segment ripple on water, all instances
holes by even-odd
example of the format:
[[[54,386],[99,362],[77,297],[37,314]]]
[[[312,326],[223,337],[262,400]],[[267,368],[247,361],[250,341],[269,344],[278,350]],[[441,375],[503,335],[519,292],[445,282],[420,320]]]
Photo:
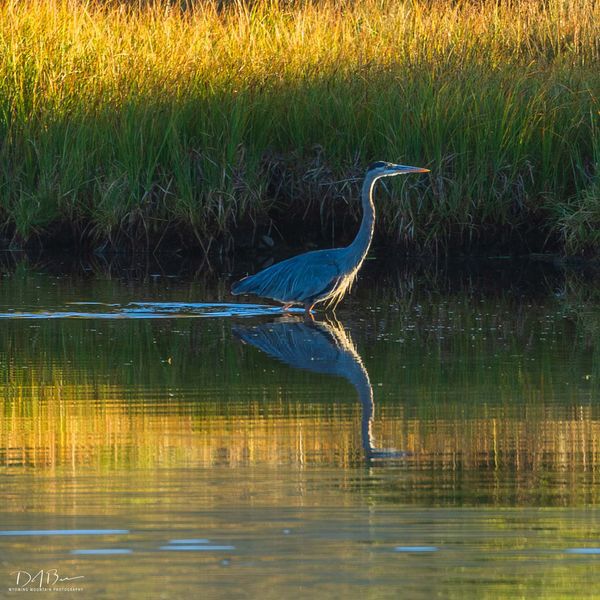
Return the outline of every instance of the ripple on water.
[[[52,536],[75,535],[105,535],[128,534],[130,530],[120,529],[68,529],[60,530],[8,530],[0,531],[0,536]]]
[[[570,554],[587,555],[600,555],[600,547],[588,547],[584,548],[569,548],[565,551]]]
[[[124,305],[93,302],[70,302],[68,306],[94,307],[100,310],[68,310],[54,309],[31,312],[23,311],[12,311],[0,313],[0,319],[153,319],[176,318],[239,317],[252,317],[270,315],[277,315],[282,313],[281,307],[256,304],[212,303],[173,303],[151,302],[134,302]],[[302,314],[303,308],[291,308],[286,312]]]
[[[432,546],[398,546],[394,548],[394,552],[405,553],[419,553],[438,552],[439,548]]]
[[[170,545],[161,546],[159,550],[180,551],[229,551],[237,549],[232,545],[218,545],[196,544],[168,544]]]
[[[134,552],[130,549],[118,548],[104,548],[100,549],[79,549],[71,550],[70,554],[77,555],[122,555],[131,554]]]

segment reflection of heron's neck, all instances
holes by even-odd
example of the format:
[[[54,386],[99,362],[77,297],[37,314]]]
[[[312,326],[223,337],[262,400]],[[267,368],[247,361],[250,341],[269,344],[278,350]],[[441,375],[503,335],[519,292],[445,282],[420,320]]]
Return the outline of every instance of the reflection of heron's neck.
[[[351,342],[345,348],[352,360],[352,367],[348,368],[344,376],[355,387],[362,405],[362,415],[361,424],[362,442],[364,450],[370,455],[373,451],[375,444],[372,432],[372,423],[374,416],[374,406],[373,391],[367,370],[366,370],[359,355]]]
[[[351,378],[349,378],[357,391],[362,405],[361,433],[363,449],[370,455],[374,449],[375,443],[372,431],[372,424],[374,417],[374,404],[372,387],[367,373],[361,362],[362,373],[357,373]]]
[[[364,259],[369,249],[373,235],[375,218],[375,209],[373,201],[373,191],[375,182],[378,178],[372,174],[367,174],[363,183],[361,197],[363,214],[361,224],[358,232],[353,242],[348,247],[351,257],[356,258],[357,264],[360,264]]]
[[[338,364],[343,364],[343,370],[339,374],[347,379],[356,389],[360,400],[367,412],[371,415],[373,411],[373,392],[372,387],[368,373],[350,335],[339,322],[336,321],[320,322],[319,326],[326,329],[335,341],[336,345],[346,360],[338,361]]]

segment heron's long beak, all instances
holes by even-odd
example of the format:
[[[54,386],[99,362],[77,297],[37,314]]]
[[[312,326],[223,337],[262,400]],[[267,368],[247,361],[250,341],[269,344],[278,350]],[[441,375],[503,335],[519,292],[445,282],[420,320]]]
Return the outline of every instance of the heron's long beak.
[[[430,172],[430,170],[425,168],[411,166],[399,165],[394,165],[390,167],[388,173],[393,174],[416,173],[423,173]]]

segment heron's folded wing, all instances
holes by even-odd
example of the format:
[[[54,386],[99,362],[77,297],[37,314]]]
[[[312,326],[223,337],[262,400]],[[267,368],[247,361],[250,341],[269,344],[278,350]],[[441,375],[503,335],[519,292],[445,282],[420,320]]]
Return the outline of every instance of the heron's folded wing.
[[[338,281],[341,275],[339,265],[330,257],[328,253],[324,252],[323,254],[318,253],[297,258],[307,258],[299,266],[289,278],[288,285],[293,294],[295,299],[300,302],[309,302],[327,293]]]
[[[303,303],[323,294],[335,284],[340,276],[340,269],[332,251],[315,251],[306,254],[300,255],[276,264],[252,276],[246,278],[237,283],[232,290],[235,293],[251,293],[285,302],[296,302]]]

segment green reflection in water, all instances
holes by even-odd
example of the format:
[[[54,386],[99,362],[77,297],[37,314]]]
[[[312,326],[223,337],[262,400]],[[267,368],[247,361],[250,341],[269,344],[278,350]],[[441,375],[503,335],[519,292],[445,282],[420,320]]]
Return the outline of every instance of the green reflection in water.
[[[556,272],[535,277],[531,287],[479,277],[462,279],[409,271],[364,279],[338,313],[342,325],[332,344],[346,336],[369,380],[375,409],[370,430],[378,446],[406,451],[401,461],[368,463],[365,459],[364,405],[350,376],[325,370],[300,370],[234,338],[231,327],[268,331],[273,319],[230,319],[3,321],[0,342],[0,475],[3,490],[2,529],[127,529],[131,534],[102,542],[52,540],[32,554],[32,542],[11,540],[2,545],[15,563],[59,564],[86,573],[90,590],[109,589],[113,596],[129,597],[133,572],[138,592],[156,589],[144,581],[160,571],[173,597],[194,587],[221,596],[280,597],[303,584],[322,597],[357,596],[357,590],[371,590],[375,597],[396,597],[399,584],[410,597],[491,597],[535,594],[539,597],[565,597],[585,585],[592,595],[600,591],[589,574],[596,556],[568,550],[597,547],[600,536],[598,505],[599,426],[598,287],[581,275]],[[0,310],[28,309],[62,310],[72,302],[95,301],[108,303],[229,301],[226,281],[158,276],[132,280],[104,272],[76,277],[33,273],[22,267],[5,275],[0,286]],[[223,566],[221,556],[196,556],[183,552],[159,552],[172,539],[208,539],[215,547],[236,547]],[[73,550],[131,549],[130,557],[76,555]],[[427,556],[392,551],[398,546],[439,547]]]

